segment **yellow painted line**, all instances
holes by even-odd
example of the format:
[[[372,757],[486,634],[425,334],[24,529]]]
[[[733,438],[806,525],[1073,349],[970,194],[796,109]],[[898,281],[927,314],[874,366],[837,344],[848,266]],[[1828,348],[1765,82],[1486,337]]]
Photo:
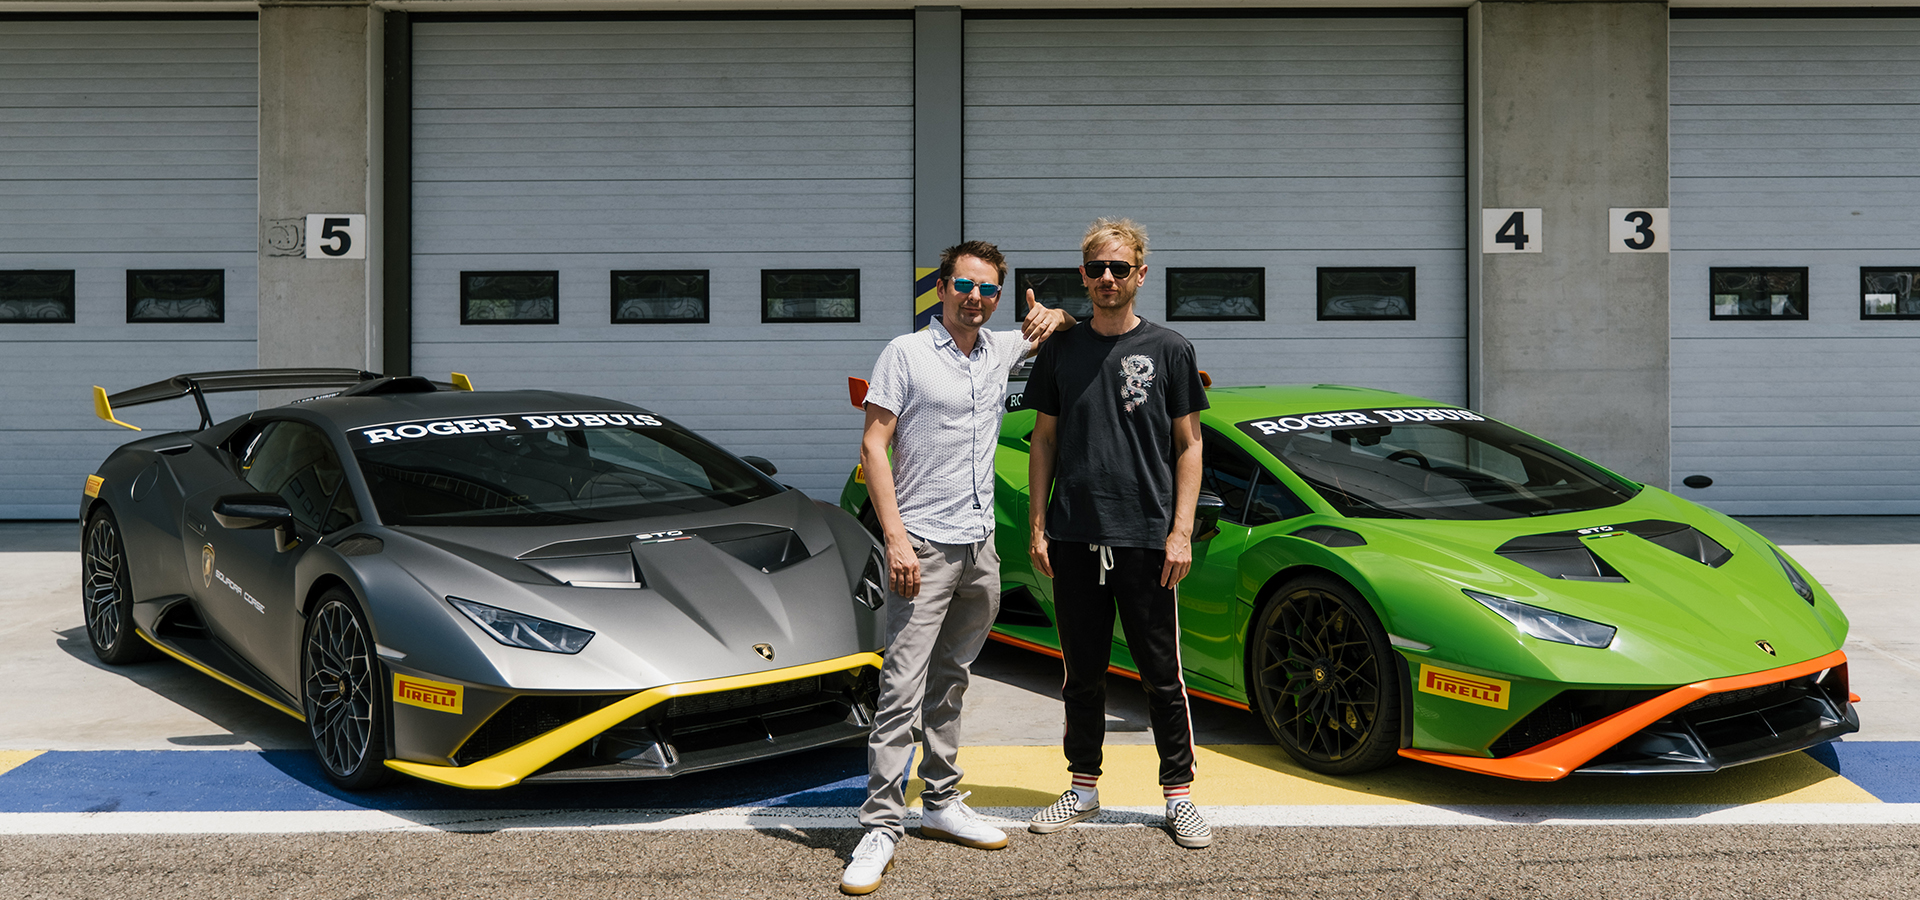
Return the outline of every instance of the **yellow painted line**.
[[[41,750],[21,751],[17,750],[9,751],[0,749],[0,776],[47,752]]]
[[[1618,777],[1576,776],[1552,783],[1521,782],[1404,761],[1360,776],[1336,777],[1319,775],[1300,768],[1275,745],[1218,745],[1196,748],[1196,775],[1192,797],[1201,806],[1346,805],[1635,805],[1797,803],[1880,803],[1876,797],[1814,760],[1799,753],[1710,774]],[[961,789],[974,792],[968,804],[978,807],[1035,807],[1050,804],[1069,783],[1065,760],[1058,746],[975,746],[962,748],[958,762],[964,773]],[[1103,806],[1151,806],[1164,802],[1157,782],[1158,756],[1152,745],[1112,745],[1105,748],[1100,794]],[[915,777],[906,789],[909,802],[917,802],[923,784]]]

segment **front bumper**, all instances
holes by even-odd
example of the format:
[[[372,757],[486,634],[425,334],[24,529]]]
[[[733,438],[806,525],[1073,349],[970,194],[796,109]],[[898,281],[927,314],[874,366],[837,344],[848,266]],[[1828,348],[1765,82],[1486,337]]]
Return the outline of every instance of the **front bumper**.
[[[755,705],[753,692],[842,674],[865,680],[883,664],[879,654],[868,652],[782,669],[651,688],[613,701],[584,715],[462,765],[437,765],[405,760],[389,760],[386,765],[405,774],[442,784],[471,789],[500,789],[526,781],[588,781],[656,779],[829,745],[863,735],[870,723],[858,701],[843,722],[801,721],[800,727],[784,729],[760,726],[754,735],[741,735],[752,724],[783,714],[779,699]],[[692,705],[691,717],[706,727],[679,729],[692,749],[680,749],[660,733],[656,720],[662,704]],[[749,703],[729,710],[713,703],[711,710],[700,710],[701,698],[714,695],[744,696]],[[456,760],[472,755],[466,747]]]
[[[1528,781],[1556,781],[1570,774],[1704,773],[1807,749],[1860,729],[1847,685],[1845,653],[1837,650],[1824,656],[1788,666],[1681,686],[1508,756],[1489,758],[1407,748],[1399,751],[1403,757],[1477,773]]]

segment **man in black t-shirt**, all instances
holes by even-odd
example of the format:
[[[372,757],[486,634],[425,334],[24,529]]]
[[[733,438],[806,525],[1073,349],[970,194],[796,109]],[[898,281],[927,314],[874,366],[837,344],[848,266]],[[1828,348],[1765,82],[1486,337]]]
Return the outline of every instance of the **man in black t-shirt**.
[[[1206,847],[1212,832],[1189,797],[1193,773],[1193,738],[1179,656],[1180,635],[1175,587],[1192,566],[1191,540],[1203,461],[1198,412],[1208,407],[1191,344],[1179,334],[1134,315],[1134,298],[1145,277],[1146,234],[1130,219],[1096,221],[1083,239],[1082,277],[1093,306],[1092,320],[1044,344],[1026,386],[1026,403],[1038,412],[1030,459],[1030,553],[1036,570],[1053,579],[1055,617],[1065,669],[1065,751],[1073,786],[1029,822],[1033,833],[1052,833],[1097,815],[1104,732],[1106,679],[1116,612],[1148,698],[1150,718],[1161,760],[1159,778],[1167,803],[1167,824],[1181,847]]]

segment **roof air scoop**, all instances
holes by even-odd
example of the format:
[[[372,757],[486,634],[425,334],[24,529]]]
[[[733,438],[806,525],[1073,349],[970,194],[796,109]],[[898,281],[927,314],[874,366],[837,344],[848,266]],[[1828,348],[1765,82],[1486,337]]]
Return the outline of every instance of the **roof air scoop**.
[[[1718,568],[1732,557],[1732,552],[1692,526],[1664,520],[1644,520],[1615,527],[1634,534],[1650,542],[1708,566]]]
[[[1499,555],[1551,578],[1580,581],[1624,583],[1628,580],[1605,561],[1591,551],[1575,531],[1524,536],[1509,541],[1495,551]]]

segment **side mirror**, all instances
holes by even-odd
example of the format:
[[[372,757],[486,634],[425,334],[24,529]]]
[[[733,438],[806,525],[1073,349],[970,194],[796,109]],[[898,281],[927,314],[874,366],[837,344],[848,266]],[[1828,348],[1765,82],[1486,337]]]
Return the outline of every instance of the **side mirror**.
[[[777,467],[770,461],[762,457],[756,456],[744,456],[740,458],[760,471],[769,476],[773,476],[777,474]]]
[[[1199,492],[1196,510],[1193,541],[1207,540],[1218,533],[1218,521],[1225,509],[1225,503],[1218,494],[1209,490],[1203,489]]]
[[[222,527],[235,530],[274,529],[277,549],[283,553],[298,544],[293,532],[293,514],[285,499],[275,493],[243,493],[224,496],[216,500],[211,507],[214,518]]]

